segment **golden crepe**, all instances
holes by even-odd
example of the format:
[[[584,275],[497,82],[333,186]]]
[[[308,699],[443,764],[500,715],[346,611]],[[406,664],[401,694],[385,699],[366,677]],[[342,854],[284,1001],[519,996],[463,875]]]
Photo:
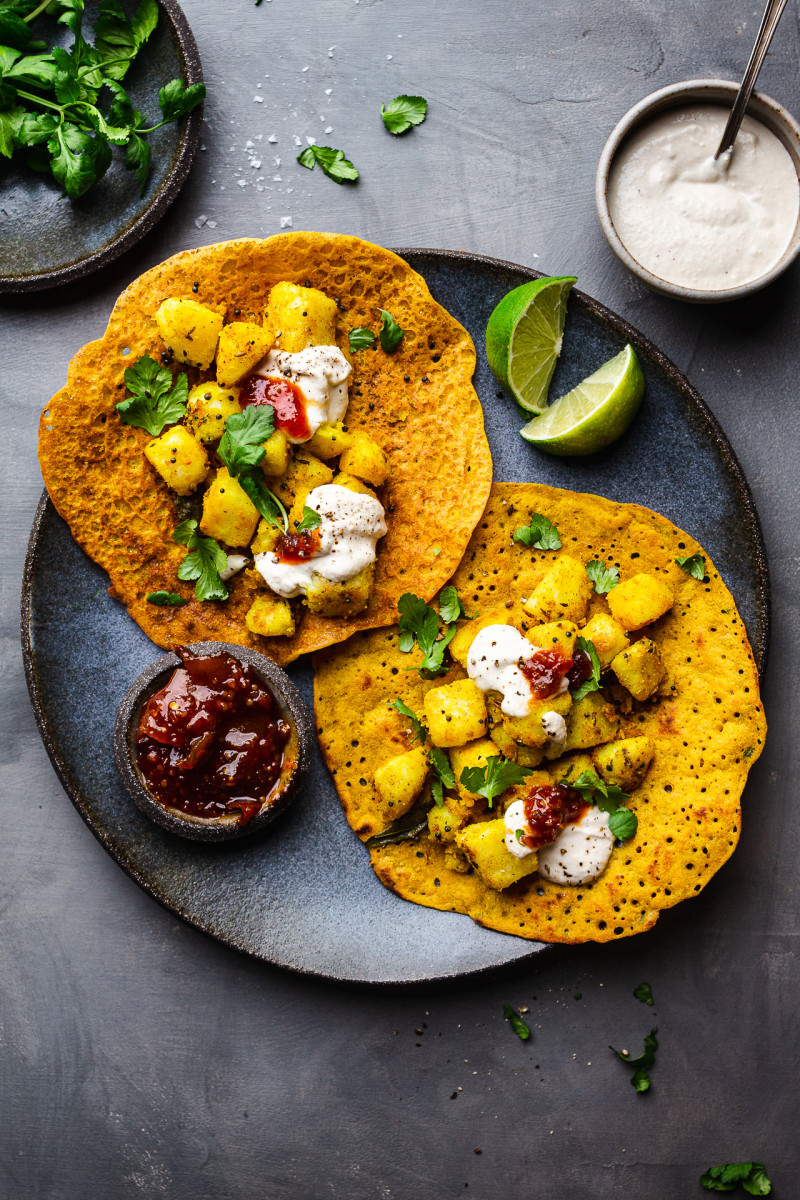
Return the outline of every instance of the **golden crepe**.
[[[111,592],[158,646],[214,639],[253,646],[281,663],[348,637],[355,630],[385,626],[395,618],[398,597],[410,587],[430,598],[455,569],[486,503],[491,480],[491,461],[480,404],[471,383],[476,354],[468,333],[432,298],[423,279],[393,253],[351,236],[298,232],[263,240],[243,239],[178,254],[136,279],[116,302],[104,337],[85,346],[71,361],[66,386],[53,397],[41,419],[39,453],[42,472],[51,499],[83,549],[110,574]],[[249,633],[243,618],[260,591],[255,572],[242,572],[231,581],[228,601],[200,603],[193,595],[185,607],[158,607],[146,601],[148,593],[175,589],[176,572],[187,551],[171,539],[183,515],[173,494],[143,455],[150,435],[122,422],[114,405],[126,395],[122,372],[145,353],[159,359],[164,348],[154,316],[166,297],[192,299],[222,311],[227,320],[261,321],[268,290],[282,280],[320,289],[339,304],[338,340],[346,352],[349,328],[380,326],[380,309],[387,309],[406,333],[396,353],[364,352],[357,354],[346,421],[350,429],[364,429],[379,442],[389,459],[388,534],[379,544],[375,584],[367,610],[350,618],[328,618],[306,612],[294,637],[262,637]],[[190,386],[214,377],[212,372],[186,368]]]
[[[595,882],[571,887],[533,874],[499,892],[485,885],[477,871],[452,870],[445,862],[446,849],[425,831],[415,839],[372,848],[371,863],[379,879],[401,897],[434,908],[465,913],[484,926],[523,937],[556,942],[607,941],[651,928],[662,910],[700,892],[734,850],[740,830],[740,798],[749,769],[761,753],[766,729],[754,660],[734,600],[706,554],[706,579],[695,580],[673,561],[703,552],[697,542],[661,515],[638,506],[533,484],[494,483],[486,511],[452,580],[470,617],[529,593],[556,559],[553,551],[532,550],[512,540],[514,531],[540,512],[556,525],[565,552],[584,563],[593,559],[617,565],[622,583],[638,572],[650,572],[675,590],[675,606],[645,631],[658,644],[671,685],[660,699],[631,704],[620,728],[623,737],[642,734],[651,737],[656,749],[643,783],[628,802],[638,818],[638,832],[613,850],[608,866]],[[417,714],[423,713],[425,693],[466,675],[459,665],[438,679],[426,680],[408,667],[420,663],[419,652],[400,653],[397,627],[357,635],[345,645],[316,655],[315,714],[320,743],[350,825],[364,841],[387,824],[377,802],[373,776],[383,762],[414,745],[409,721],[389,705],[397,696]],[[607,608],[605,600],[593,592],[588,616]]]

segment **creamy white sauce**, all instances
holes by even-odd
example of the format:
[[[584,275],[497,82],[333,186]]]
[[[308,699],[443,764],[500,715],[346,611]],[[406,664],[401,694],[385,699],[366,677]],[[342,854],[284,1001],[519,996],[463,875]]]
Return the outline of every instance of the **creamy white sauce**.
[[[641,265],[666,282],[714,292],[757,280],[778,262],[792,239],[800,209],[800,183],[790,154],[769,128],[746,115],[727,164],[713,162],[729,111],[715,104],[673,109],[649,122],[624,143],[613,160],[608,183],[608,202],[611,221],[628,251]]]
[[[307,419],[310,431],[308,438],[296,438],[286,433],[292,443],[307,441],[324,422],[342,421],[348,406],[348,380],[353,370],[338,346],[315,346],[296,353],[272,350],[256,369],[255,373],[267,378],[281,378],[296,385],[302,392],[305,399]]]
[[[240,554],[228,554],[226,568],[220,573],[220,577],[223,581],[227,581],[241,571],[247,564],[249,560],[248,556]]]
[[[320,515],[321,523],[317,531],[320,536],[320,549],[312,558],[300,563],[281,562],[272,550],[255,555],[255,565],[269,587],[278,595],[287,599],[306,594],[313,574],[317,573],[332,582],[342,582],[353,577],[376,559],[376,541],[387,533],[383,506],[372,496],[354,492],[337,484],[326,484],[311,490],[304,504]]]
[[[530,641],[511,625],[488,625],[478,632],[468,652],[467,665],[468,675],[482,691],[496,691],[502,693],[501,711],[509,717],[523,717],[528,713],[533,694],[529,682],[519,668],[519,663],[530,658],[533,651]]]
[[[609,828],[609,814],[602,812],[597,807],[589,807],[578,820],[565,826],[554,842],[540,848],[537,868],[540,875],[555,883],[571,885],[585,884],[601,875],[608,863],[615,839]]]
[[[523,800],[515,800],[508,808],[504,816],[504,822],[507,830],[504,840],[506,848],[515,857],[524,859],[535,851],[521,842],[517,836],[517,831],[524,835],[528,835],[530,830],[525,813]]]
[[[560,746],[565,743],[567,736],[567,725],[563,716],[555,711],[547,711],[542,716],[542,725],[545,733],[552,745],[556,746]]]

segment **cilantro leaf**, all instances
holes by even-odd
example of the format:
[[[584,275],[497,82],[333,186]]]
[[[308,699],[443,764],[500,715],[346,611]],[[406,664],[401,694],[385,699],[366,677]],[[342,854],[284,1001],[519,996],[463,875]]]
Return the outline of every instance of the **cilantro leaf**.
[[[627,1051],[618,1051],[612,1046],[608,1046],[623,1063],[636,1069],[630,1081],[637,1092],[643,1092],[649,1089],[650,1083],[648,1072],[653,1065],[658,1044],[656,1036],[659,1028],[655,1027],[644,1039],[644,1052],[636,1058],[631,1058]]]
[[[17,144],[27,146],[40,145],[48,141],[58,126],[58,118],[52,114],[26,113],[17,134]]]
[[[304,504],[302,517],[299,523],[297,523],[297,530],[301,533],[313,530],[317,528],[321,525],[321,516],[315,511]]]
[[[474,794],[482,796],[487,800],[489,807],[493,807],[493,799],[509,788],[523,782],[524,778],[533,773],[532,768],[524,767],[513,761],[497,756],[489,756],[484,767],[464,768],[461,773],[460,781],[466,789]]]
[[[654,1000],[652,993],[651,985],[646,982],[641,982],[634,990],[633,994],[635,998],[648,1005],[653,1006]]]
[[[0,10],[0,41],[3,45],[17,49],[24,49],[32,41],[32,34],[28,26],[22,18],[9,9]]]
[[[421,743],[425,742],[427,735],[426,730],[417,716],[398,696],[389,702],[390,706],[396,709],[398,713],[409,718],[413,728],[416,740]]]
[[[720,1192],[733,1192],[739,1183],[749,1195],[763,1196],[771,1193],[771,1183],[762,1164],[750,1162],[732,1164],[724,1164],[710,1168],[701,1176],[700,1183],[706,1190]]]
[[[450,624],[467,615],[464,606],[454,585],[447,585],[440,594],[439,603],[439,613],[441,618],[446,624]]]
[[[270,405],[249,405],[240,413],[233,414],[227,418],[223,435],[218,448],[218,456],[232,477],[235,477],[247,468],[257,466],[264,457],[265,451],[263,443],[269,438],[274,430],[275,409]]]
[[[7,158],[11,158],[25,119],[24,109],[19,106],[6,111],[0,111],[0,155]]]
[[[558,550],[562,545],[559,533],[556,527],[547,517],[540,513],[532,513],[530,525],[518,527],[513,534],[514,541],[536,549],[545,550]]]
[[[159,105],[165,123],[180,119],[201,103],[205,99],[206,90],[203,84],[197,83],[187,86],[182,79],[174,79],[159,90]]]
[[[349,348],[352,353],[371,348],[374,344],[376,339],[374,333],[369,329],[365,327],[354,327],[349,332]]]
[[[202,536],[198,531],[198,522],[194,519],[188,519],[180,524],[173,533],[173,541],[186,545],[190,551],[178,567],[178,578],[185,581],[196,581],[195,591],[198,601],[227,600],[228,592],[221,578],[221,572],[227,568],[227,556],[224,551],[214,539]]]
[[[329,147],[309,145],[297,157],[298,163],[311,170],[318,164],[325,175],[342,185],[345,181],[356,181],[359,177],[359,172],[345,156],[343,151]]]
[[[706,574],[706,565],[704,555],[697,553],[683,558],[675,558],[675,563],[681,567],[685,572],[693,578],[699,581],[704,581]]]
[[[47,144],[52,156],[51,167],[53,176],[70,198],[78,198],[104,175],[111,163],[112,155],[108,142],[101,137],[94,137],[70,122],[65,122],[56,131]]]
[[[576,688],[571,689],[573,701],[578,701],[591,692],[600,690],[601,663],[594,644],[589,640],[579,636],[576,640],[576,650],[581,650],[589,656],[593,673]]]
[[[631,1079],[631,1082],[637,1092],[641,1093],[649,1090],[651,1084],[648,1073],[643,1069],[640,1068],[635,1071]]]
[[[135,177],[140,189],[140,194],[144,195],[150,172],[151,160],[151,148],[149,143],[140,135],[133,133],[128,142],[125,159],[125,168],[135,172]]]
[[[595,806],[601,811],[609,814],[609,827],[614,836],[622,840],[632,837],[636,832],[638,825],[638,818],[623,803],[631,798],[616,785],[610,784],[599,778],[595,771],[588,769],[580,774],[575,781],[561,780],[562,786],[571,787],[580,792],[584,801]]]
[[[13,80],[18,84],[46,87],[54,82],[56,70],[55,63],[50,54],[39,54],[23,57],[3,71],[4,79]]]
[[[153,437],[158,436],[167,425],[176,423],[185,416],[188,393],[188,378],[182,373],[174,379],[169,369],[158,365],[149,355],[144,355],[124,371],[125,384],[132,394],[115,405],[124,423],[144,429]]]
[[[381,832],[368,838],[364,844],[369,849],[376,849],[386,845],[408,840],[414,840],[428,830],[428,812],[431,807],[430,803],[422,803],[416,805],[408,812],[394,821],[385,829]]]
[[[620,840],[626,840],[634,835],[638,826],[638,821],[636,815],[624,806],[619,806],[609,816],[609,828],[614,837]]]
[[[126,73],[133,58],[155,29],[158,19],[158,6],[156,0],[141,0],[131,22],[128,20],[118,0],[102,0],[94,29],[94,45],[107,65],[102,69],[112,80],[121,80]]]
[[[158,590],[147,595],[146,599],[148,602],[157,606],[181,606],[189,602],[177,593],[169,592],[165,590]]]
[[[261,471],[256,468],[245,468],[238,476],[238,482],[250,499],[261,516],[269,523],[280,529],[284,533],[288,531],[288,515],[284,506],[280,500],[268,487]]]
[[[383,350],[387,353],[393,353],[399,346],[404,336],[404,332],[396,322],[391,314],[385,310],[381,309],[382,322],[380,332],[380,343]]]
[[[400,614],[399,625],[401,632],[400,648],[405,654],[412,649],[415,637],[424,656],[428,656],[439,634],[439,621],[436,612],[424,601],[412,593],[404,593],[398,602],[398,610]]]
[[[619,570],[614,566],[606,567],[601,560],[595,559],[586,564],[586,574],[594,585],[595,592],[599,595],[605,595],[619,584]]]
[[[389,132],[396,136],[405,132],[413,126],[421,124],[426,118],[428,105],[426,100],[420,96],[401,95],[394,98],[387,106],[381,105],[381,113],[384,125]]]
[[[444,788],[455,789],[455,777],[449,756],[443,749],[433,746],[429,752],[428,759],[430,764],[433,768],[435,776],[432,782],[432,791],[436,805],[442,807],[444,800]]]
[[[519,1014],[508,1004],[504,1004],[503,1009],[504,1018],[508,1020],[515,1034],[523,1041],[529,1040],[531,1036],[531,1032],[529,1027]]]

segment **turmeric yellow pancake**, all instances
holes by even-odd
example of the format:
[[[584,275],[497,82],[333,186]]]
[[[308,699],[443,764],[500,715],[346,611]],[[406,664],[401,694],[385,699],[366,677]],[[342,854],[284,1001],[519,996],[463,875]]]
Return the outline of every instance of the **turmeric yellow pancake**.
[[[372,865],[379,879],[401,897],[429,907],[468,914],[482,925],[522,937],[555,942],[606,941],[650,929],[662,910],[699,893],[735,849],[740,829],[740,799],[749,769],[762,751],[766,728],[753,656],[733,598],[700,544],[665,517],[643,507],[534,484],[498,483],[452,581],[433,608],[403,600],[401,626],[357,635],[345,645],[315,655],[315,716],[321,747],[351,827],[370,847]],[[515,716],[514,670],[519,687],[535,677],[538,686]],[[502,658],[502,639],[529,647]],[[481,638],[495,649],[480,653]]]
[[[118,299],[103,337],[85,346],[70,363],[66,385],[51,400],[41,418],[39,456],[47,491],[80,545],[110,575],[110,590],[158,646],[216,639],[255,647],[280,663],[395,620],[397,600],[409,587],[430,598],[455,570],[486,503],[491,481],[491,461],[480,404],[471,383],[476,353],[467,331],[433,300],[423,279],[395,254],[351,236],[297,232],[262,240],[243,239],[181,253],[140,276]],[[326,422],[308,443],[270,440],[259,485],[235,469],[221,466],[209,426],[213,420],[246,423],[241,373],[271,348],[291,390],[296,379],[283,362],[301,358],[264,314],[279,285],[286,285],[295,300],[322,296],[333,312],[333,359],[352,368],[346,418]],[[252,545],[253,528],[264,511],[266,486],[300,524],[312,492],[353,492],[349,503],[370,510],[378,558],[360,573],[361,590],[326,581],[319,602],[289,589],[270,591],[258,570],[233,560],[272,558],[274,532],[263,519]],[[146,362],[168,374],[156,386],[172,406],[189,394],[186,419],[160,430],[130,424],[131,411],[148,391],[144,375],[127,415],[117,405],[131,396],[130,366]],[[217,596],[227,591],[228,599],[202,599],[186,564],[188,548],[212,573]],[[216,370],[199,345],[218,343]],[[350,330],[372,331],[373,343],[363,333],[352,343]],[[333,395],[341,377],[327,369]],[[385,515],[375,517],[375,488]],[[331,458],[341,453],[338,476]],[[199,326],[184,319],[197,312]]]

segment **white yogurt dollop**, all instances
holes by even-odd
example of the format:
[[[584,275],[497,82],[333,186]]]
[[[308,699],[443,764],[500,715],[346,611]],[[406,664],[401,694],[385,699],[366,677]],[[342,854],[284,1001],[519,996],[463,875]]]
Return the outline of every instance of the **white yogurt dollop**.
[[[272,350],[254,372],[262,377],[283,379],[298,386],[305,398],[306,415],[310,432],[307,438],[296,438],[287,433],[289,440],[294,443],[308,440],[323,423],[343,420],[348,404],[348,381],[353,369],[337,346],[313,346],[296,353]]]
[[[524,801],[520,799],[513,802],[508,808],[504,816],[504,821],[507,831],[505,835],[505,846],[512,855],[518,858],[523,858],[535,852],[516,837],[518,831],[522,834],[529,834],[530,832],[524,809]]]
[[[467,671],[469,676],[482,691],[496,691],[502,693],[501,712],[510,717],[524,717],[528,712],[533,694],[529,682],[517,664],[530,658],[533,652],[533,647],[529,640],[512,626],[496,624],[487,626],[478,632],[469,649],[467,661]]]
[[[600,876],[607,866],[615,839],[609,828],[609,814],[602,812],[597,807],[589,807],[578,820],[565,826],[554,842],[539,849],[538,869],[540,875],[554,883],[572,885],[584,884]]]
[[[224,570],[220,572],[220,577],[223,581],[227,581],[244,569],[249,560],[248,555],[238,554],[227,554],[227,564]]]
[[[792,158],[780,140],[762,123],[746,115],[727,163],[713,161],[729,112],[720,105],[698,105],[671,110],[653,119],[626,140],[613,160],[608,182],[608,211],[619,237],[634,259],[658,277],[670,283],[711,292],[734,287],[759,279],[777,263],[790,243],[800,213],[800,186]]]
[[[375,497],[354,492],[337,484],[326,484],[313,489],[304,503],[321,516],[319,529],[320,549],[313,557],[303,562],[281,562],[273,550],[255,555],[255,565],[269,587],[279,596],[288,599],[307,593],[313,573],[317,573],[332,582],[342,582],[353,577],[376,559],[376,541],[388,532],[383,507]]]
[[[542,725],[545,733],[552,745],[557,746],[561,746],[566,742],[567,734],[567,725],[564,717],[560,714],[554,711],[547,711],[542,716]]]

